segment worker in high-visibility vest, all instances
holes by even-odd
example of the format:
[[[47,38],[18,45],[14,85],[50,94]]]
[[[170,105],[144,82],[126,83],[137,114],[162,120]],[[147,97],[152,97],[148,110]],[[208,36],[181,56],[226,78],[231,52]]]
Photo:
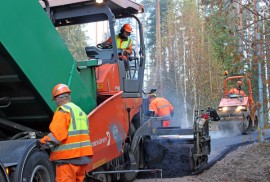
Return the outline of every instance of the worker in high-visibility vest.
[[[155,94],[149,94],[148,96],[150,105],[149,106],[149,110],[155,111],[154,112],[156,117],[162,117],[162,126],[164,127],[168,127],[170,126],[170,122],[172,115],[173,117],[174,112],[174,108],[168,100],[164,98],[158,97],[157,98]]]
[[[86,170],[87,164],[89,164],[93,155],[93,152],[90,140],[89,125],[87,115],[83,112],[81,108],[71,102],[71,98],[70,95],[71,91],[67,85],[63,84],[57,84],[52,91],[52,96],[58,107],[55,112],[51,123],[49,127],[50,133],[42,138],[43,139],[37,141],[37,146],[41,148],[51,148],[50,158],[56,165],[56,182],[83,182],[85,177]]]
[[[243,95],[241,96],[246,97],[247,97],[247,96],[243,90],[242,89],[242,85],[243,85],[242,81],[237,81],[236,84],[236,88],[234,88],[230,89],[229,94]]]
[[[130,37],[131,31],[132,33],[132,28],[130,24],[124,24],[121,29],[119,34],[115,36],[116,40],[116,44],[117,48],[124,50],[124,58],[127,59],[127,53],[128,55],[132,54],[132,41]],[[111,46],[112,44],[112,39],[111,36],[108,40],[100,44],[106,47],[107,46]]]

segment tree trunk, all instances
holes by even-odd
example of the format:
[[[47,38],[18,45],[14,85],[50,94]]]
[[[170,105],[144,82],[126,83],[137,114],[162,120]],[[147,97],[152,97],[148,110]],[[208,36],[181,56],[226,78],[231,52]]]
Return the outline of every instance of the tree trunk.
[[[162,75],[162,71],[161,64],[162,66],[161,59],[161,42],[160,25],[160,4],[159,0],[156,0],[156,53],[157,69],[157,75],[160,89],[159,91],[162,96],[163,94],[163,90]]]

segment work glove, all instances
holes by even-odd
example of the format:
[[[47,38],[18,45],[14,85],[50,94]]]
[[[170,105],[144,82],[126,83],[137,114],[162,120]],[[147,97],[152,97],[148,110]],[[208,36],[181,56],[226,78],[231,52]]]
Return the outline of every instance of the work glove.
[[[43,145],[40,141],[41,140],[36,140],[36,146],[38,149],[42,149]]]
[[[39,149],[44,150],[48,150],[54,147],[54,146],[49,143],[51,142],[45,143],[45,144],[40,141],[42,140],[37,140],[36,143],[36,147]]]

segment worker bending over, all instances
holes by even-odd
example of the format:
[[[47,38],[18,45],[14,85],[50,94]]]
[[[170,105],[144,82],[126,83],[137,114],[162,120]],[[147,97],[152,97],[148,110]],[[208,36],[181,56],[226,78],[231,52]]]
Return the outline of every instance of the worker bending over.
[[[159,97],[155,97],[157,96],[155,94],[151,94],[149,95],[148,96],[150,105],[149,106],[149,110],[153,110],[155,114],[155,116],[160,117],[162,117],[162,126],[164,127],[168,127],[170,126],[170,122],[171,118],[172,117],[174,113],[174,109],[173,107],[167,99]]]
[[[234,88],[230,89],[229,94],[233,94],[242,95],[243,97],[247,97],[247,96],[242,89],[242,85],[243,85],[242,81],[237,81],[236,84],[236,88]]]
[[[71,98],[70,95],[71,91],[67,85],[63,84],[57,84],[52,91],[53,100],[56,101],[57,106],[58,106],[54,114],[52,121],[49,126],[50,132],[48,135],[37,141],[37,146],[40,148],[51,149],[50,158],[56,165],[56,182],[83,182],[85,177],[86,170],[87,164],[89,164],[91,159],[93,155],[92,147],[90,142],[90,138],[88,120],[87,115],[83,112],[81,108],[71,102]]]

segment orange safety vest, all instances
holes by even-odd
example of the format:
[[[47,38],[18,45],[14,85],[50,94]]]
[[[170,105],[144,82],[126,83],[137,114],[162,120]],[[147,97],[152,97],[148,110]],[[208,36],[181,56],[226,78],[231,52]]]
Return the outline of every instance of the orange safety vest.
[[[242,95],[244,97],[248,96],[244,93],[244,91],[243,90],[239,90],[236,88],[232,88],[231,90],[230,88],[229,94],[235,94]]]
[[[174,109],[173,107],[167,99],[163,98],[155,98],[150,104],[150,110],[153,110],[154,111],[156,116],[161,117],[162,117],[166,118],[163,122],[168,123],[169,123],[169,120],[167,118],[170,118],[171,111],[172,113]]]
[[[58,107],[56,111],[58,111],[61,109],[65,112],[66,112],[70,113],[71,119],[68,130],[68,135],[66,139],[62,141],[60,145],[56,146],[52,151],[50,155],[50,160],[54,161],[62,159],[68,159],[81,157],[86,156],[92,156],[93,154],[92,148],[90,140],[90,136],[87,116],[79,107],[74,104],[70,102],[62,106]],[[52,135],[50,137],[52,141],[57,139],[55,139]]]

